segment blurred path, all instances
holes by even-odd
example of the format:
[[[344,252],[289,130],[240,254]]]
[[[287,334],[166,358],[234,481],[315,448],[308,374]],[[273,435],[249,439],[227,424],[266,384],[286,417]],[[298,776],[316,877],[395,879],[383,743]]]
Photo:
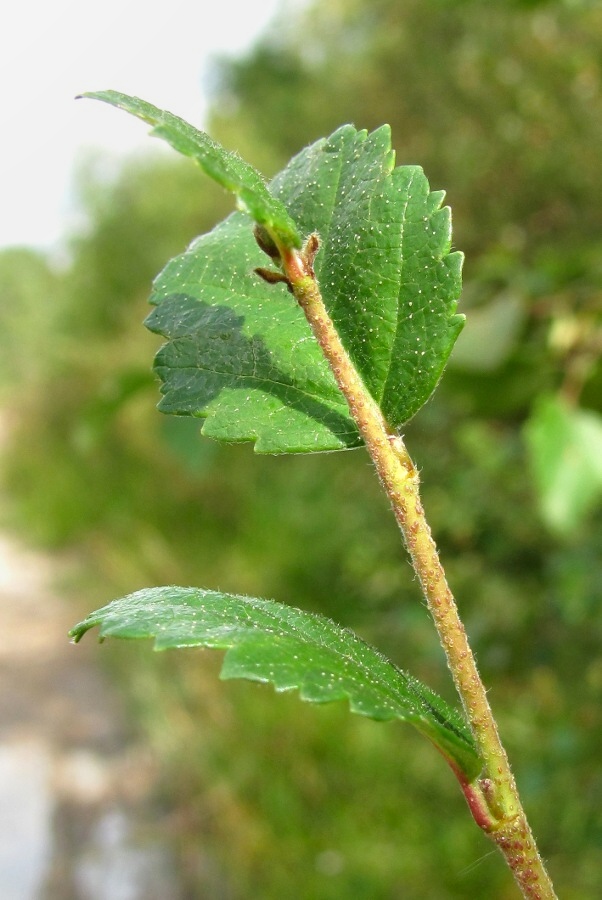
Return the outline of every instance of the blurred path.
[[[149,839],[162,830],[157,826],[145,829],[152,813],[144,803],[153,780],[152,762],[142,749],[128,746],[125,721],[118,702],[90,653],[95,643],[74,647],[67,639],[70,611],[50,589],[56,570],[48,558],[24,549],[0,534],[0,897],[5,900],[177,900],[182,895],[174,881],[167,853]]]

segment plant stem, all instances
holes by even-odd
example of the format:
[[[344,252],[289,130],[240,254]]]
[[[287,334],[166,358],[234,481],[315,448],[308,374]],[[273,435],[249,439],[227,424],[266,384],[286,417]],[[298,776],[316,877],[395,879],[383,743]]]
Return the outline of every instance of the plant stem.
[[[302,252],[284,248],[281,252],[283,272],[296,299],[302,309],[343,393],[392,506],[434,622],[484,766],[479,779],[471,783],[453,766],[475,820],[500,848],[525,898],[532,900],[553,900],[556,895],[538,851],[519,798],[516,786],[471,649],[424,513],[420,498],[418,474],[401,438],[387,424],[378,405],[368,392],[341,342],[337,331],[325,308],[311,265],[317,249],[317,238],[313,235]]]

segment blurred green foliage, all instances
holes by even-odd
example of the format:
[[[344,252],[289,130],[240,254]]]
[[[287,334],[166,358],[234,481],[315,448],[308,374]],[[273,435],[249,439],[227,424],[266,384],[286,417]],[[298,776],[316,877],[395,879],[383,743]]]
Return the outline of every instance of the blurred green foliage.
[[[599,760],[602,682],[602,518],[597,480],[550,478],[571,468],[582,420],[599,423],[602,410],[602,255],[599,248],[602,219],[602,8],[593,2],[334,0],[283,19],[246,59],[222,62],[215,75],[212,133],[270,174],[302,146],[348,120],[368,129],[390,121],[400,163],[423,164],[433,189],[446,187],[454,212],[456,246],[466,251],[465,331],[436,396],[406,429],[407,443],[421,469],[425,507],[473,643],[527,808],[561,896],[578,900],[602,895],[602,773]],[[151,280],[168,258],[223,215],[229,204],[189,163],[133,161],[111,184],[91,167],[81,197],[89,226],[70,244],[70,264],[58,270],[28,250],[0,255],[2,398],[13,423],[4,460],[5,517],[40,544],[75,549],[86,566],[81,611],[145,585],[175,582],[270,597],[322,612],[353,628],[447,697],[452,695],[442,658],[391,517],[363,452],[300,458],[255,458],[248,447],[222,447],[200,440],[193,420],[163,419],[153,410],[158,391],[148,370],[156,341],[140,327]],[[473,823],[443,762],[407,730],[356,720],[338,706],[316,710],[252,686],[216,684],[216,662],[195,652],[157,656],[129,646],[103,649],[126,683],[133,714],[162,756],[166,832],[178,844],[189,895],[223,898],[447,898],[515,896],[509,875]],[[565,499],[564,528],[556,529],[546,484]],[[564,413],[542,417],[546,401]]]

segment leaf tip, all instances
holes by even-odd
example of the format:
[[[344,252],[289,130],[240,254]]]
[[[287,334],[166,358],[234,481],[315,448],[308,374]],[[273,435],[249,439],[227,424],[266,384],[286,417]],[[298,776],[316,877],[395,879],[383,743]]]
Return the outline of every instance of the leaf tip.
[[[83,99],[100,99],[99,95],[107,93],[108,92],[90,91],[85,91],[76,95],[75,98],[76,100]]]
[[[81,624],[76,625],[76,626],[69,630],[68,635],[71,643],[78,644],[85,633],[87,629],[84,629]]]
[[[91,622],[87,620],[84,620],[69,630],[68,635],[72,643],[76,644],[80,642],[83,636],[93,627],[98,624],[98,621]],[[99,637],[99,641],[103,641],[103,637]]]

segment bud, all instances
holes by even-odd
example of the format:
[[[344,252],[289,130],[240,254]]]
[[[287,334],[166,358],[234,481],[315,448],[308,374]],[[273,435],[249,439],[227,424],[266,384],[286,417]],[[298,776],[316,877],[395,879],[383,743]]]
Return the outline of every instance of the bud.
[[[270,234],[265,227],[258,224],[254,228],[254,235],[257,243],[261,250],[275,262],[280,263],[280,253]]]

